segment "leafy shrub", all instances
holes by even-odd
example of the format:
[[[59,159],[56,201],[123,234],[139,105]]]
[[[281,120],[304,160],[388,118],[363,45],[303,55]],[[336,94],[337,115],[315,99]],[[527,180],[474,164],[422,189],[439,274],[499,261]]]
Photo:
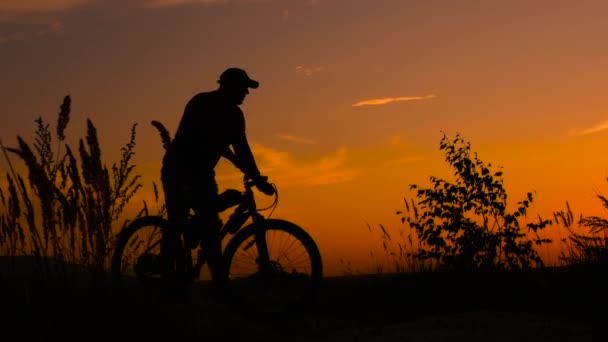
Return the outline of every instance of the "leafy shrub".
[[[526,212],[533,200],[533,193],[527,193],[526,198],[518,203],[514,211],[508,211],[506,191],[503,186],[502,170],[492,170],[492,166],[479,159],[476,153],[472,153],[470,143],[465,142],[458,134],[452,142],[444,133],[440,143],[440,148],[445,154],[445,159],[454,171],[455,180],[451,182],[434,176],[430,176],[431,186],[427,188],[416,185],[410,185],[410,190],[414,192],[416,199],[405,200],[406,212],[398,211],[402,223],[407,223],[419,240],[418,248],[409,255],[415,259],[434,263],[438,268],[452,270],[481,270],[528,269],[535,266],[542,267],[543,263],[534,246],[552,241],[540,237],[536,233],[553,222],[538,217],[538,223],[520,223],[526,216]]]

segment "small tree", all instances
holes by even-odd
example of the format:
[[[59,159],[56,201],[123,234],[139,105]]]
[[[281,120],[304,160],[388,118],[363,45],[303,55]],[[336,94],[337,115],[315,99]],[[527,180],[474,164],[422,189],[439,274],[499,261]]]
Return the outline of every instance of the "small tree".
[[[440,150],[444,151],[446,160],[454,170],[455,180],[451,182],[431,176],[432,187],[424,188],[417,185],[411,185],[410,190],[415,192],[416,200],[405,201],[406,212],[397,211],[401,218],[402,223],[406,222],[418,236],[420,244],[412,256],[425,261],[433,261],[441,268],[453,270],[479,270],[528,269],[533,265],[542,267],[543,263],[533,246],[551,241],[541,238],[536,233],[552,222],[538,217],[538,223],[528,223],[523,226],[520,220],[526,216],[526,212],[533,199],[532,193],[527,193],[526,199],[517,203],[517,208],[511,212],[507,210],[507,193],[503,186],[502,171],[491,171],[492,165],[481,162],[476,153],[472,153],[470,143],[466,142],[458,135],[451,142],[444,133],[440,143]],[[528,233],[533,233],[531,239]]]

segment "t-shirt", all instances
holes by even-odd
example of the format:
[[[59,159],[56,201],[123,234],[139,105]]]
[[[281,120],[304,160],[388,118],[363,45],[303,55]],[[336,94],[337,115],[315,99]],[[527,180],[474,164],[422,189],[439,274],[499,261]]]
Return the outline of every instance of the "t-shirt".
[[[168,163],[176,169],[178,176],[189,177],[214,176],[214,169],[222,155],[231,145],[244,173],[249,176],[260,175],[246,137],[244,116],[242,110],[235,104],[225,101],[218,90],[196,94],[187,104],[175,135],[167,152],[164,163]]]

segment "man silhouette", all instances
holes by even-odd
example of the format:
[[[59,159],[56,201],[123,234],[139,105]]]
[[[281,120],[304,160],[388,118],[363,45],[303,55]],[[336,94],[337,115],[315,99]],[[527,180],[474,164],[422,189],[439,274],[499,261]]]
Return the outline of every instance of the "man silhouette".
[[[239,68],[228,68],[219,77],[217,90],[196,94],[187,104],[174,137],[167,149],[163,161],[161,176],[171,231],[163,247],[165,254],[170,257],[174,255],[179,230],[184,230],[188,250],[202,244],[213,279],[217,280],[219,275],[219,259],[221,255],[221,241],[214,236],[222,226],[218,214],[218,191],[214,169],[222,156],[227,158],[244,173],[245,179],[252,179],[260,191],[270,195],[274,193],[274,188],[260,172],[257,166],[246,136],[244,115],[240,107],[251,88],[258,88],[259,82],[252,80],[244,70]],[[194,212],[198,222],[190,228],[185,225],[191,208]]]

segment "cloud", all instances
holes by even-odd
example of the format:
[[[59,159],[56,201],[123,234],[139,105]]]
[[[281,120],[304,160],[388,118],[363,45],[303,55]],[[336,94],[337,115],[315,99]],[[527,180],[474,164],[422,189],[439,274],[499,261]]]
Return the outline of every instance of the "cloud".
[[[49,21],[48,16],[53,16],[55,21],[57,16],[69,11],[89,6],[102,0],[2,0],[0,3],[0,23],[11,23],[40,24],[41,21]]]
[[[146,0],[144,5],[145,7],[158,8],[178,6],[184,5],[199,4],[207,5],[225,3],[228,1],[226,0]]]
[[[252,149],[259,167],[263,174],[272,177],[272,181],[283,186],[293,185],[314,186],[330,185],[352,181],[360,175],[360,170],[355,169],[348,166],[349,156],[347,149],[343,148],[339,149],[333,154],[310,161],[304,161],[298,160],[286,152],[277,150],[258,144],[253,144]],[[224,181],[229,179],[234,180],[241,179],[243,175],[236,173],[231,174],[218,174],[218,180]]]
[[[287,21],[289,18],[289,9],[283,9],[282,12],[282,19],[283,21]]]
[[[0,20],[3,18],[11,18],[15,16],[53,12],[62,12],[95,4],[103,4],[109,2],[106,0],[0,0]],[[262,3],[271,1],[273,0],[137,0],[133,2],[138,6],[150,8],[160,8],[196,4],[210,5],[215,4],[240,3]],[[130,1],[124,1],[125,5],[130,5]],[[309,1],[308,4],[313,4],[317,1]]]
[[[57,20],[56,20],[49,22],[47,25],[37,32],[38,35],[42,36],[50,34],[60,34],[64,33],[65,27],[64,29],[64,25],[61,21]]]
[[[401,166],[405,164],[409,164],[413,163],[418,162],[423,159],[421,156],[405,156],[407,157],[402,157],[394,159],[387,160],[383,162],[380,168],[387,167],[392,167]]]
[[[574,129],[570,131],[571,136],[572,135],[584,135],[596,133],[606,130],[608,130],[608,121],[603,121],[605,122],[600,123],[588,128],[584,129]]]
[[[3,0],[0,4],[0,11],[4,14],[20,14],[42,12],[53,12],[64,11],[88,5],[97,2],[94,0]]]
[[[40,37],[52,35],[60,35],[64,33],[65,29],[63,22],[57,19],[50,19],[46,22],[43,22],[35,24],[31,24],[24,26],[21,30],[5,32],[0,32],[0,45],[3,44],[13,42],[26,40],[26,39],[37,36]]]
[[[387,140],[390,146],[398,146],[404,144],[404,142],[401,134],[395,134],[393,135],[388,137]]]
[[[9,43],[9,42],[18,41],[25,39],[25,34],[22,32],[11,32],[13,33],[9,33],[0,35],[0,44]]]
[[[96,4],[102,0],[0,0],[0,24],[4,24],[0,27],[0,44],[25,40],[38,36],[58,35],[64,33],[65,29],[62,18],[67,13],[74,10]]]
[[[437,97],[432,94],[424,96],[405,96],[392,98],[388,97],[360,101],[351,105],[354,107],[366,106],[377,105],[382,105],[395,102],[399,102],[412,101],[429,99]]]
[[[143,0],[144,7],[153,8],[162,8],[178,6],[187,5],[214,5],[218,4],[239,3],[266,3],[274,0]]]
[[[315,142],[311,139],[303,137],[293,135],[289,134],[278,134],[277,136],[279,139],[295,143],[302,144],[314,144]]]
[[[308,66],[298,65],[300,66],[296,66],[295,70],[298,75],[301,75],[307,78],[319,73],[323,71],[326,68],[323,66]]]
[[[60,13],[96,4],[108,3],[102,0],[2,0],[0,3],[0,20],[3,18],[8,19],[21,16],[45,13]],[[228,3],[230,0],[138,0],[135,4],[145,7],[168,7],[191,4],[217,4]]]

